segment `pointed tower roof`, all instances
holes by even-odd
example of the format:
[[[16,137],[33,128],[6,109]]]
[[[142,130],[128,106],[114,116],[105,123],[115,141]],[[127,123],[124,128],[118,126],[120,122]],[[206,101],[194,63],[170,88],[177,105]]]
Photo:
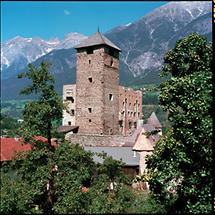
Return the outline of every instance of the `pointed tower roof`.
[[[156,128],[162,128],[162,126],[155,113],[156,112],[152,112],[151,116],[148,118],[147,123],[147,124],[151,124],[152,125]]]
[[[114,44],[101,33],[100,34],[99,29],[95,34],[91,36],[79,44],[74,47],[75,48],[77,49],[87,47],[98,45],[107,45],[119,51],[121,51],[121,49]]]

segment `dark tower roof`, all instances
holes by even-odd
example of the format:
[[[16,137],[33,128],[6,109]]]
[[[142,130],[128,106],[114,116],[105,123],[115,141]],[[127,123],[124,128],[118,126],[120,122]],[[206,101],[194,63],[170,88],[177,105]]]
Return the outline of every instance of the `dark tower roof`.
[[[79,44],[74,47],[75,48],[77,49],[87,47],[98,45],[106,45],[111,47],[119,51],[121,51],[121,49],[114,44],[102,34],[98,31],[96,33],[85,40]]]
[[[155,113],[153,111],[151,115],[148,119],[147,122],[147,124],[151,124],[152,125],[156,128],[161,128],[162,126]]]

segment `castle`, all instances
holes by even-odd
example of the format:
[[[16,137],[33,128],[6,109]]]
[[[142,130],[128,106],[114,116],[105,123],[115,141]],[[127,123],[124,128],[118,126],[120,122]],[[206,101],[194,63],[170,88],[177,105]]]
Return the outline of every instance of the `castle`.
[[[142,105],[142,91],[124,87],[119,85],[119,55],[122,50],[114,44],[98,31],[93,35],[75,47],[77,51],[77,59],[76,84],[66,85],[63,86],[63,97],[65,108],[63,112],[63,116],[62,125],[56,130],[65,133],[65,137],[69,142],[81,145],[87,150],[94,152],[104,152],[118,160],[121,159],[124,163],[124,172],[131,175],[143,174],[146,168],[145,160],[146,156],[152,153],[155,145],[162,135],[162,127],[154,112],[151,115],[145,124],[143,124]],[[95,162],[101,162],[100,158],[94,156]]]
[[[63,117],[62,125],[74,133],[94,135],[121,135],[125,136],[134,132],[137,127],[137,123],[139,119],[142,119],[142,91],[124,87],[119,85],[119,55],[122,50],[114,44],[98,31],[94,35],[85,40],[74,48],[77,50],[77,57],[76,84],[66,85],[63,86],[63,98],[65,106]]]

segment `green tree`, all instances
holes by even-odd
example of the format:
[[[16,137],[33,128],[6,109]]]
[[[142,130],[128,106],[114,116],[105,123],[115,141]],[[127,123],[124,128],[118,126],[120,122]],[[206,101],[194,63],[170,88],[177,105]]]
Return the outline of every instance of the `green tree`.
[[[66,142],[58,146],[54,151],[50,150],[50,147],[46,144],[38,142],[36,147],[32,150],[28,152],[18,154],[16,159],[10,164],[8,164],[2,168],[1,181],[1,205],[0,209],[1,213],[75,213],[86,212],[89,203],[88,202],[86,194],[81,192],[82,186],[88,181],[90,182],[96,166],[92,157],[92,153],[86,151],[77,145],[72,145]],[[9,174],[10,170],[14,170],[13,175]]]
[[[47,138],[50,148],[51,146],[52,131],[53,123],[57,120],[62,119],[62,110],[63,108],[62,99],[59,97],[54,88],[54,79],[49,72],[48,67],[49,69],[49,63],[42,62],[39,68],[36,68],[31,64],[28,65],[28,72],[22,73],[18,75],[18,78],[27,78],[31,80],[32,84],[23,89],[20,93],[24,95],[34,94],[38,96],[38,99],[34,101],[30,101],[27,105],[26,103],[23,113],[23,117],[24,121],[22,124],[22,130],[21,132],[26,141],[30,141],[30,139],[36,135],[41,135]]]
[[[193,33],[177,42],[175,47],[167,53],[164,59],[163,75],[171,75],[171,79],[161,83],[161,87],[160,102],[164,110],[169,112],[169,119],[172,124],[172,128],[158,143],[152,156],[150,156],[147,162],[151,176],[150,185],[152,191],[167,207],[170,212],[208,213],[212,210],[211,204],[212,170],[212,120],[211,116],[212,104],[212,46],[202,37],[195,33]]]
[[[36,147],[29,152],[21,153],[17,155],[17,159],[10,164],[4,164],[2,169],[1,180],[1,196],[0,213],[55,213],[59,214],[76,213],[120,213],[128,211],[135,197],[123,181],[122,173],[122,169],[118,167],[122,165],[120,161],[115,161],[105,155],[103,163],[95,163],[93,160],[93,153],[86,151],[80,146],[66,142],[62,143],[52,152],[47,144],[38,142]],[[114,189],[110,189],[110,182],[114,177],[116,185]],[[83,192],[82,187],[88,187],[88,192]],[[11,176],[10,171],[13,170],[15,171]],[[113,167],[113,163],[116,163],[117,167]]]

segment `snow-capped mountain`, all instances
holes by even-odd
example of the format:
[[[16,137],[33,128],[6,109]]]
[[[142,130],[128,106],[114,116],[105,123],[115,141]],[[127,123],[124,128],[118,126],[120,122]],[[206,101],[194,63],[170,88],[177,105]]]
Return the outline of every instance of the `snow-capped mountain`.
[[[157,83],[160,81],[159,74],[163,61],[163,57],[167,51],[175,46],[176,41],[192,32],[196,32],[205,37],[211,42],[212,36],[212,5],[211,1],[204,1],[198,2],[189,1],[185,2],[170,2],[154,10],[135,22],[121,25],[103,34],[122,50],[120,57],[120,83],[124,85],[140,84],[141,85],[148,83]],[[62,93],[62,85],[65,84],[74,83],[76,75],[75,71],[76,57],[76,53],[74,48],[75,42],[87,38],[83,35],[79,37],[76,33],[71,33],[66,36],[63,41],[59,42],[55,39],[56,44],[52,51],[38,58],[38,59],[32,63],[37,66],[43,61],[47,61],[53,64],[50,70],[55,77],[56,81],[56,86],[59,92]],[[5,79],[2,83],[2,96],[9,98],[18,98],[18,93],[24,84],[24,80],[17,79],[14,74],[10,79]],[[7,72],[12,67],[10,66],[4,71]],[[7,59],[4,59],[5,65],[8,64]],[[22,61],[27,59],[21,57]],[[20,63],[20,60],[15,63]]]
[[[82,34],[80,34],[76,32],[73,32],[71,33],[66,34],[63,41],[59,43],[55,49],[68,49],[73,47],[78,44],[82,41],[88,37]]]
[[[7,78],[12,76],[26,67],[27,64],[32,62],[56,49],[66,49],[70,48],[79,43],[84,39],[88,38],[82,34],[76,33],[70,33],[65,36],[64,40],[61,41],[57,38],[52,39],[47,41],[42,39],[38,37],[30,38],[25,38],[18,36],[6,42],[1,44],[1,65],[2,79]]]

